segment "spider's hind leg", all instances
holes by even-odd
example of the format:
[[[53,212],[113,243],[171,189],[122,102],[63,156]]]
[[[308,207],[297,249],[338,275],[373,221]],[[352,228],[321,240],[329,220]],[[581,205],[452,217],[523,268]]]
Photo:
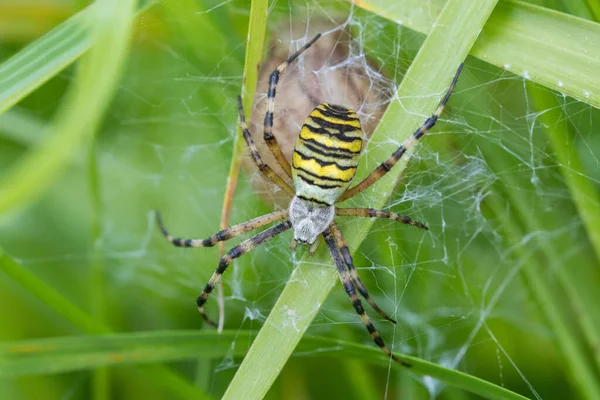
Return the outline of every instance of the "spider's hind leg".
[[[351,278],[359,292],[376,312],[385,319],[396,325],[397,321],[388,316],[375,302],[370,296],[365,286],[359,277],[356,269],[353,264],[353,260],[346,242],[341,232],[334,222],[330,227],[331,232],[333,235],[337,246],[348,268]]]
[[[213,326],[216,324],[207,317],[204,309],[204,305],[208,299],[208,297],[216,285],[227,268],[233,260],[249,252],[253,249],[292,227],[291,222],[288,220],[273,226],[244,241],[231,249],[228,253],[221,258],[218,266],[201,294],[197,299],[197,304],[199,312],[206,322]]]
[[[357,294],[347,266],[342,256],[341,250],[329,230],[333,231],[333,229],[323,231],[323,235],[336,265],[342,283],[346,292],[350,298],[355,309],[377,346],[379,346],[386,355],[396,362],[406,367],[411,367],[411,365],[395,356],[386,345],[367,315]],[[333,223],[331,227],[335,226]]]

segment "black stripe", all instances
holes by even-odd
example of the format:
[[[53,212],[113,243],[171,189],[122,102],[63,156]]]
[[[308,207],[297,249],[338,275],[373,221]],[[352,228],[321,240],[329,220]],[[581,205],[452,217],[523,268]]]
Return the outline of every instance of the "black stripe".
[[[320,106],[316,109],[323,115],[332,118],[334,118],[350,122],[360,122],[359,118],[347,116],[351,113],[349,111],[343,114],[334,111],[329,108],[323,107],[324,108],[320,108]]]
[[[319,204],[321,204],[327,206],[331,206],[331,204],[325,202],[312,198],[300,195],[297,195],[297,197],[305,201],[312,202]]]
[[[365,314],[365,311],[363,306],[362,305],[362,304],[358,298],[357,298],[352,302],[355,309],[359,315],[361,315]]]
[[[366,326],[368,331],[371,334],[376,332],[376,330],[372,323],[370,323]]]
[[[392,155],[393,158],[398,158],[402,157],[405,152],[406,152],[406,147],[405,149],[404,145],[401,145]]]
[[[340,152],[348,154],[352,154],[355,155],[360,153],[360,151],[356,152],[351,151],[346,149],[336,148],[331,148],[313,139],[305,138],[301,138],[301,141],[302,139],[304,145],[310,144],[311,145],[319,148],[323,151],[329,150],[332,151]]]
[[[280,73],[279,72],[276,68],[271,74],[269,78],[269,86],[274,86],[278,84],[279,78]]]
[[[351,181],[353,177],[349,180],[347,181],[343,181],[345,180],[335,178],[320,176],[316,174],[310,172],[304,169],[304,168],[294,166],[299,171],[301,171],[311,176],[319,179],[332,181],[337,182],[342,182],[346,183]]]
[[[340,132],[338,128],[330,128],[328,129],[335,130],[332,132],[322,127],[316,127],[306,124],[302,127],[308,128],[306,129],[315,134],[326,135],[330,137],[333,137],[341,142],[350,143],[360,140],[362,144],[362,137],[349,137],[344,134],[351,130],[347,130],[344,132]],[[340,133],[334,131],[337,129]],[[357,129],[352,129],[355,131]],[[313,117],[308,117],[311,118]]]
[[[328,103],[324,103],[321,105],[323,105],[333,112],[347,112],[350,110],[344,106],[332,104]]]
[[[310,150],[320,155],[342,159],[350,159],[350,160],[355,158],[357,153],[350,152],[346,150],[340,149],[333,150],[327,147],[322,147],[322,144],[314,145],[313,143],[319,143],[317,142],[311,141],[312,143],[307,143],[309,139],[302,139],[303,143],[302,144]],[[330,151],[323,150],[325,149]]]
[[[269,112],[266,112],[265,117],[264,124],[266,128],[271,128],[273,125],[273,113]]]
[[[338,130],[342,134],[346,132],[355,131],[360,131],[360,128],[355,127],[355,126],[338,123],[334,123],[318,117],[313,116],[312,114],[307,117],[322,128],[326,128]],[[306,124],[305,126],[308,126],[312,128],[310,125]],[[354,138],[351,140],[355,140],[358,138]],[[327,131],[325,132],[331,134]]]
[[[334,165],[341,170],[345,171],[351,169],[356,169],[357,165],[351,166],[342,166],[335,162],[334,161],[330,162],[325,161],[315,157],[308,156],[300,152],[296,148],[295,153],[297,154],[304,160],[315,160],[320,166],[324,167],[330,165]]]
[[[311,185],[317,186],[323,189],[332,189],[341,187],[344,185],[328,185],[320,184],[312,180],[301,175],[298,175],[300,179]]]

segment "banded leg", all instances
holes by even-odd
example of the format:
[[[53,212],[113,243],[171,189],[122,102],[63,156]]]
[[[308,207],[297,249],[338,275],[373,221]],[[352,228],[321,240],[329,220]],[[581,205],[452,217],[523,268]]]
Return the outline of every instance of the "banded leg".
[[[197,299],[197,303],[198,309],[201,315],[208,324],[215,326],[215,323],[206,316],[204,306],[210,294],[231,262],[235,259],[249,252],[253,249],[292,227],[290,220],[278,224],[259,233],[253,237],[244,241],[238,245],[234,247],[225,255],[219,261],[218,267],[203,290],[201,294]]]
[[[260,172],[287,193],[290,197],[294,197],[294,191],[290,185],[286,182],[268,165],[263,161],[259,153],[248,129],[246,124],[241,96],[238,96],[238,105],[240,117],[240,124],[243,132],[243,136],[250,149],[252,157]]]
[[[394,220],[401,223],[411,225],[428,231],[428,227],[422,223],[413,220],[407,216],[391,212],[381,210],[377,210],[372,208],[336,208],[336,216],[342,216],[363,217],[376,218],[389,219]]]
[[[270,74],[269,81],[269,87],[267,97],[267,104],[264,122],[264,140],[279,164],[288,176],[291,177],[291,166],[283,154],[276,138],[272,133],[273,122],[275,105],[276,89],[280,77],[289,64],[293,62],[298,57],[306,50],[314,44],[322,35],[318,34],[300,49],[281,64]]]
[[[288,218],[288,210],[281,210],[256,218],[220,231],[206,239],[185,239],[172,237],[168,232],[163,223],[161,213],[157,211],[156,216],[157,223],[162,233],[168,241],[177,247],[211,247],[219,242],[228,240],[241,234],[258,228],[273,222]]]
[[[334,238],[330,232],[326,230],[323,235],[328,246],[333,259],[335,263],[343,286],[346,292],[349,296],[355,309],[374,341],[382,350],[386,355],[396,362],[404,366],[409,367],[412,365],[396,357],[385,344],[383,340],[369,319],[356,292],[356,291],[345,263],[340,250],[336,244]]]
[[[411,147],[413,147],[435,124],[442,112],[452,93],[464,64],[461,63],[457,71],[447,92],[441,101],[438,107],[431,117],[426,120],[424,124],[420,127],[393,153],[391,157],[378,166],[370,175],[357,185],[349,189],[339,198],[338,203],[352,197],[368,188],[391,170],[391,169]]]
[[[338,248],[348,269],[355,286],[359,292],[377,313],[385,319],[395,324],[398,323],[390,317],[382,310],[380,308],[370,296],[365,286],[358,276],[358,272],[353,264],[353,260],[346,242],[341,232],[335,223],[330,224],[330,232],[332,233]]]

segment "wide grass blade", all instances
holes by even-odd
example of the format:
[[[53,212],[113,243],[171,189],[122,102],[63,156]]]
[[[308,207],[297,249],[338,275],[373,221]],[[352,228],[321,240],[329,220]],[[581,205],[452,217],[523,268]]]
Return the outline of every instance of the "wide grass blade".
[[[268,0],[256,0],[251,2],[250,14],[241,92],[246,118],[250,122],[253,109],[254,94],[256,91],[259,67],[261,61],[266,31],[266,24],[268,5]],[[234,142],[223,205],[221,213],[220,229],[226,229],[229,225],[229,218],[238,181],[245,144],[242,134],[241,127],[238,127]],[[222,281],[220,281],[218,294],[220,311],[218,325],[218,330],[222,332],[224,324],[224,298]],[[225,242],[219,242],[219,258],[224,254]]]
[[[176,361],[199,357],[209,359],[228,355],[243,356],[248,349],[242,346],[231,346],[232,342],[251,340],[256,334],[250,331],[226,330],[220,334],[214,331],[194,331],[161,331],[40,339],[0,344],[0,378],[6,378],[40,374],[58,373],[118,365]],[[484,396],[491,399],[525,399],[525,397],[493,384],[467,374],[408,356],[401,356],[412,363],[411,371],[420,375],[426,375],[444,382],[451,386]],[[372,365],[387,366],[390,362],[377,348],[355,344],[342,340],[320,337],[304,337],[296,349],[297,353],[322,355],[343,359],[359,359]]]
[[[0,114],[3,113],[75,61],[90,47],[91,43],[90,31],[93,23],[94,5],[91,5],[73,16],[43,36],[28,45],[12,57],[0,65]],[[154,0],[139,1],[137,14],[141,13],[154,3]]]
[[[524,232],[540,232],[543,228],[532,213],[526,206],[527,202],[526,196],[517,190],[508,190],[508,196],[516,210],[516,217],[505,219],[503,226],[508,243],[515,249],[515,257],[524,261],[523,272],[529,282],[531,288],[552,327],[553,334],[565,360],[564,365],[569,371],[574,383],[573,387],[589,400],[600,398],[600,386],[596,375],[588,360],[587,353],[579,342],[577,333],[567,314],[563,303],[545,275],[548,268],[554,270],[576,308],[586,304],[594,304],[593,299],[586,298],[592,287],[580,287],[581,295],[576,294],[577,288],[572,285],[581,279],[581,272],[577,271],[571,277],[564,265],[553,265],[560,257],[557,250],[543,240],[537,241],[546,259],[544,264],[535,257],[529,257],[518,245],[518,240],[524,236],[517,224],[517,220],[523,221],[525,226]],[[486,205],[499,217],[503,215],[506,205],[495,196],[490,196],[486,201]],[[582,310],[578,316],[586,321],[581,325],[585,327],[590,317],[584,315],[584,308],[578,308]],[[507,185],[516,185],[515,181],[505,180]],[[590,280],[587,285],[594,281]]]
[[[598,108],[600,108],[600,29],[600,24],[541,7],[517,1],[503,1],[498,4],[470,52],[475,57]],[[431,0],[425,8],[421,0],[367,0],[353,3],[392,21],[424,34],[429,33],[445,1],[441,0]]]
[[[389,156],[389,147],[381,144],[391,138],[400,142],[424,122],[423,115],[433,112],[451,80],[458,66],[465,58],[494,7],[495,2],[450,0],[440,15],[435,27],[425,41],[414,62],[400,85],[396,101],[391,103],[369,143],[366,154],[361,160],[357,182],[372,170],[376,164]],[[335,269],[323,267],[331,264],[330,257],[321,251],[319,257],[310,262],[302,261],[297,266],[224,396],[225,400],[243,398],[256,399],[264,397],[336,282],[338,277]],[[367,206],[378,208],[384,205],[405,165],[396,167],[371,190],[369,198],[380,200]],[[364,220],[360,229],[356,229],[349,233],[347,239],[352,249],[357,249],[368,231],[372,221]]]
[[[100,323],[91,315],[80,309],[55,290],[47,285],[33,274],[11,258],[0,248],[0,270],[29,293],[53,309],[59,314],[83,331],[90,334],[110,333],[110,328]],[[149,366],[143,370],[147,378],[177,393],[181,398],[192,399],[209,399],[207,395],[199,389],[192,386],[177,374],[162,366]],[[0,362],[4,361],[4,357],[0,357]]]
[[[65,166],[80,143],[97,129],[117,87],[129,47],[129,41],[135,10],[136,0],[125,1],[107,0],[94,5],[93,13],[84,14],[83,20],[89,19],[90,28],[88,33],[93,46],[79,66],[75,79],[60,108],[52,125],[48,130],[45,140],[19,160],[4,177],[0,189],[0,214],[20,207],[32,200],[53,182],[61,169]],[[9,74],[8,81],[19,80],[9,72],[3,71]],[[24,52],[30,55],[31,48]],[[27,72],[33,76],[32,71]]]

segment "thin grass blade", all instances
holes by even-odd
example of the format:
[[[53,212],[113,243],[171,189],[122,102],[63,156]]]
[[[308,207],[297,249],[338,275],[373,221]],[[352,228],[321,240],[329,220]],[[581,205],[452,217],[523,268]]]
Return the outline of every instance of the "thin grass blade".
[[[110,366],[184,360],[192,358],[214,358],[228,355],[243,356],[248,349],[243,346],[231,346],[231,342],[252,340],[256,334],[252,331],[226,330],[220,334],[212,330],[204,331],[190,330],[192,331],[159,331],[113,334],[97,336],[81,336],[31,340],[0,344],[0,378],[17,377],[39,374],[58,373]],[[402,356],[413,364],[412,372],[438,379],[452,386],[493,399],[506,399],[523,400],[525,397],[493,384],[461,372],[449,369],[409,356]],[[378,349],[341,340],[328,338],[307,336],[302,339],[296,351],[303,354],[317,353],[320,357],[324,355],[342,359],[359,360],[375,365],[386,366],[390,362]]]

